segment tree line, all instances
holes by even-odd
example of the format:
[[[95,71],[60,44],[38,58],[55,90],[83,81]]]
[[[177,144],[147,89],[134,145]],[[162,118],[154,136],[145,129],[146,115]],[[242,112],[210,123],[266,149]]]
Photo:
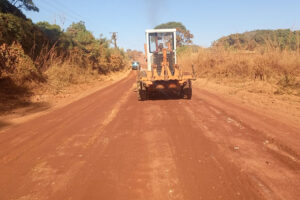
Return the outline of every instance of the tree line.
[[[112,47],[111,41],[101,35],[97,39],[86,27],[84,21],[74,22],[64,31],[58,24],[51,24],[45,21],[34,23],[23,14],[22,10],[40,11],[31,0],[0,0],[0,92],[5,89],[5,91],[12,91],[4,88],[8,85],[12,85],[24,86],[33,83],[38,83],[48,82],[51,77],[76,83],[76,79],[91,74],[106,74],[124,69],[128,64],[127,56],[123,49]]]
[[[241,50],[248,50],[252,51],[258,49],[264,49],[268,48],[284,50],[298,50],[300,46],[300,31],[292,31],[289,29],[279,29],[277,30],[259,30],[251,31],[243,33],[233,34],[221,38],[215,41],[212,46],[215,47],[222,47],[226,49]]]

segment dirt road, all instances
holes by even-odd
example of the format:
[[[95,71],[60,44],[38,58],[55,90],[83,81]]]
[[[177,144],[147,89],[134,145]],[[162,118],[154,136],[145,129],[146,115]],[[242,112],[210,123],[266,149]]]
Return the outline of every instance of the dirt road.
[[[132,73],[126,78],[93,94],[50,113],[22,124],[0,133],[0,200],[13,199],[23,200],[32,199],[90,199],[116,200],[135,199],[141,200],[192,199],[297,199],[300,195],[300,129],[298,125],[284,123],[280,120],[262,113],[258,113],[199,88],[195,88],[192,100],[173,99],[138,102],[134,91],[135,75]]]

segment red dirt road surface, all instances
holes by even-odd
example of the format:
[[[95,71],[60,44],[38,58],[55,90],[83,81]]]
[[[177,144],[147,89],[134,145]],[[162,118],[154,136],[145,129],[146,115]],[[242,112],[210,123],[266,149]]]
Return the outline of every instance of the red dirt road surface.
[[[91,200],[95,199],[112,200],[149,200],[184,199],[190,200],[223,199],[233,200],[238,199],[289,199],[300,199],[300,127],[266,114],[257,112],[200,88],[194,88],[192,100],[176,99],[160,99],[138,102],[135,87],[135,76],[132,72],[128,77],[64,107],[4,131],[0,132],[0,199],[33,200],[37,199],[72,200]]]

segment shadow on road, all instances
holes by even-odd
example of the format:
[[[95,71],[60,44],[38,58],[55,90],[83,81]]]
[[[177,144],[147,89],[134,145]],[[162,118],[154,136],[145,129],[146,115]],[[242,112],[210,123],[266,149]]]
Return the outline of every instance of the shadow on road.
[[[3,121],[0,121],[0,131],[7,126],[8,126],[10,125],[11,124]]]
[[[6,115],[11,115],[23,116],[27,114],[38,112],[48,109],[51,106],[47,103],[43,102],[32,102],[31,103],[30,98],[33,94],[26,86],[21,86],[17,85],[10,79],[0,79],[0,117]]]
[[[168,92],[157,92],[155,93],[154,93],[150,95],[149,94],[148,100],[174,100],[183,99],[179,94]]]

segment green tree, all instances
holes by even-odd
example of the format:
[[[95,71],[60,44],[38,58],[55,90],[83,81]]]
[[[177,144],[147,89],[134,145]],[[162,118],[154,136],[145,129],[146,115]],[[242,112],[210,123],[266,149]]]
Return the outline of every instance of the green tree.
[[[83,21],[81,21],[77,23],[72,23],[67,29],[66,34],[72,38],[74,40],[79,43],[83,45],[87,45],[92,43],[95,42],[95,39],[92,33],[86,29],[85,24]]]
[[[175,28],[177,31],[177,36],[176,40],[177,42],[177,46],[182,46],[188,44],[192,44],[192,40],[194,36],[190,32],[181,22],[167,22],[169,23],[164,23],[159,25],[154,28],[157,29],[166,29]]]
[[[36,23],[36,24],[45,34],[50,40],[54,42],[58,40],[62,33],[63,33],[60,26],[55,24],[51,24],[45,21],[41,22]]]
[[[17,7],[12,5],[8,0],[0,0],[0,13],[9,13],[23,19],[26,19],[26,17]]]
[[[9,0],[11,4],[15,6],[19,9],[26,9],[24,10],[39,12],[39,8],[37,7],[36,6],[33,2],[32,0]]]
[[[258,48],[270,48],[290,50],[296,50],[300,48],[300,31],[292,31],[288,29],[279,29],[277,30],[257,30],[243,33],[233,34],[221,38],[214,42],[212,46],[219,47],[224,47],[227,49],[250,50],[254,50]]]
[[[31,20],[26,20],[24,19],[11,14],[6,14],[0,13],[0,44],[1,44],[5,43],[9,45],[13,43],[13,42],[17,42],[21,44],[26,54],[35,57],[38,55],[44,44],[48,43],[48,39],[42,31],[34,24],[33,24]]]

